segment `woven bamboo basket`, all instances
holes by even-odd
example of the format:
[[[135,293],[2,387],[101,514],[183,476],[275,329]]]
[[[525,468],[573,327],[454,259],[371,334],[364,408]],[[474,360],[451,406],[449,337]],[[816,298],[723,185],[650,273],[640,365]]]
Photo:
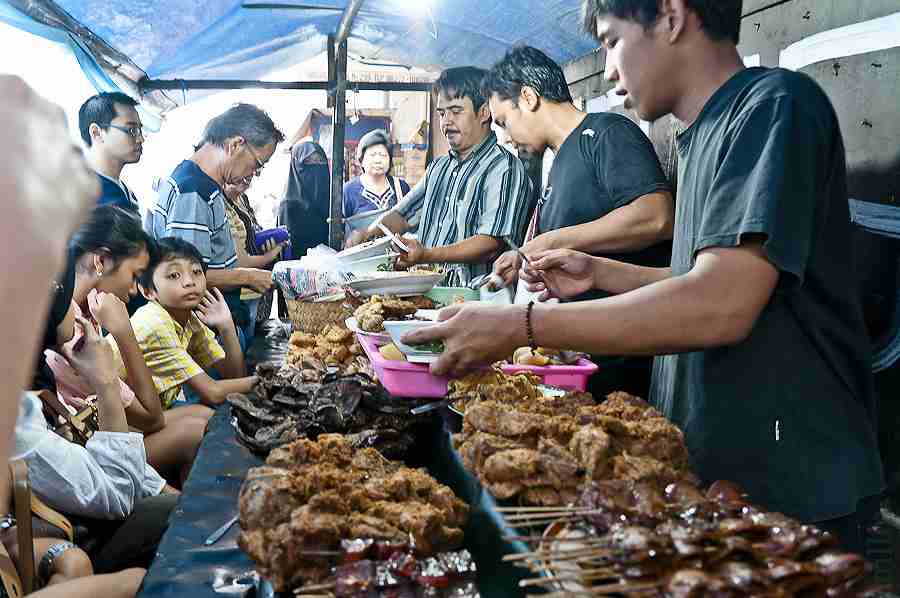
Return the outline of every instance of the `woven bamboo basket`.
[[[346,319],[352,314],[349,307],[345,306],[343,297],[339,300],[310,302],[311,301],[286,300],[288,313],[293,325],[294,330],[314,334],[321,333],[325,326],[336,323],[344,328]]]

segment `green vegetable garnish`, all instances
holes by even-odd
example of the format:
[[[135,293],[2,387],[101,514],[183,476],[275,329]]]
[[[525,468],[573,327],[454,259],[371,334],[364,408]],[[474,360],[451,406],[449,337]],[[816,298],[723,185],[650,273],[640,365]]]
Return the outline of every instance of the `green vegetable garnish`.
[[[435,353],[435,354],[444,352],[445,347],[443,341],[437,340],[429,343],[418,345],[410,345],[415,349],[422,352]]]

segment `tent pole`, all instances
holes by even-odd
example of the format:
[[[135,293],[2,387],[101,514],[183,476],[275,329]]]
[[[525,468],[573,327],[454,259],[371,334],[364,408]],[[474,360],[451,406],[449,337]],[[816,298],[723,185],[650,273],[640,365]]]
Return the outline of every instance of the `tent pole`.
[[[347,44],[346,39],[340,44],[336,36],[329,36],[329,45],[333,47],[334,65],[334,80],[329,82],[334,92],[332,162],[330,220],[329,229],[329,243],[332,248],[339,250],[343,244],[343,220],[342,211],[343,189],[343,177],[345,168],[346,102],[347,74]]]
[[[336,33],[335,44],[337,46],[346,43],[352,28],[356,16],[359,12],[365,0],[350,0],[344,12]]]

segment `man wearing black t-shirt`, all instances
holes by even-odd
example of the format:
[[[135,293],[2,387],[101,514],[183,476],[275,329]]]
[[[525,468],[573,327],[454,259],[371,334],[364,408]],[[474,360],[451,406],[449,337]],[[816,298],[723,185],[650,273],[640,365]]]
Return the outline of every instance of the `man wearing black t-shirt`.
[[[439,325],[406,335],[403,342],[420,344],[444,338],[446,351],[431,369],[436,373],[456,372],[493,360],[532,340],[540,345],[609,354],[657,355],[651,396],[656,406],[684,430],[694,470],[704,483],[730,478],[744,487],[752,501],[835,532],[848,550],[863,551],[867,526],[876,519],[883,478],[876,442],[876,418],[869,348],[854,276],[844,148],[836,114],[821,88],[805,75],[779,69],[745,68],[736,49],[743,3],[735,0],[585,0],[586,27],[607,49],[606,76],[641,118],[653,120],[670,112],[687,126],[678,139],[679,181],[671,269],[646,268],[562,249],[537,255],[526,273],[533,289],[567,297],[593,287],[620,295],[589,302],[497,308],[466,306],[442,310]]]
[[[484,93],[489,99],[494,122],[503,129],[521,154],[541,156],[549,147],[555,154],[547,186],[539,201],[522,251],[527,257],[551,249],[573,249],[600,256],[614,256],[629,263],[653,267],[669,266],[674,212],[671,190],[650,140],[635,123],[621,115],[610,113],[588,114],[574,107],[562,68],[544,53],[534,47],[522,46],[509,51],[488,73],[483,82]],[[602,358],[603,375],[592,378],[592,391],[599,395],[622,389],[645,398],[649,390],[651,363],[650,358],[632,358],[625,360]],[[515,282],[522,261],[514,250],[502,255],[494,264],[494,271],[508,286]],[[571,299],[580,301],[609,296],[604,291],[592,290]]]
[[[138,198],[121,180],[121,173],[125,165],[137,163],[141,158],[143,141],[142,124],[136,108],[138,103],[126,94],[119,92],[105,92],[93,96],[84,102],[79,111],[79,127],[81,136],[87,149],[88,159],[96,172],[101,186],[101,194],[96,205],[116,205],[139,216]]]
[[[483,84],[485,96],[489,98],[494,122],[505,131],[518,150],[528,155],[542,156],[549,147],[555,154],[548,182],[533,222],[532,236],[522,248],[526,255],[552,249],[574,249],[595,255],[619,255],[626,262],[649,266],[668,266],[674,211],[670,187],[651,143],[638,126],[626,117],[612,113],[586,114],[574,106],[562,69],[540,50],[523,45],[512,50],[488,72]],[[494,270],[508,285],[514,282],[521,263],[515,252],[508,252],[495,262]],[[591,292],[577,299],[595,298],[606,294]]]

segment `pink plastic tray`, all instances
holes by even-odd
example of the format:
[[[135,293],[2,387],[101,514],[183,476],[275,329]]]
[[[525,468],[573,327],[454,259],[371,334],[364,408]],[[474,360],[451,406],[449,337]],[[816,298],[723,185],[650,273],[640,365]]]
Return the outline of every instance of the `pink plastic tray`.
[[[522,372],[531,373],[541,378],[543,384],[570,390],[586,391],[589,377],[598,370],[598,365],[582,357],[576,364],[565,366],[558,365],[548,366],[506,365],[500,366],[503,372],[510,375]]]
[[[386,342],[372,337],[357,334],[357,338],[370,360],[380,382],[392,396],[408,398],[443,398],[447,394],[449,379],[432,375],[427,364],[417,364],[385,359],[377,349]],[[586,391],[588,378],[598,370],[598,365],[582,357],[577,364],[570,366],[544,366],[504,365],[502,371],[508,374],[528,372],[540,377],[543,384],[570,390]]]
[[[381,355],[378,348],[387,343],[373,337],[357,334],[357,338],[370,360],[372,364],[378,379],[384,387],[392,396],[406,398],[442,398],[447,395],[449,379],[432,375],[427,364],[417,364],[400,361],[388,360]]]

